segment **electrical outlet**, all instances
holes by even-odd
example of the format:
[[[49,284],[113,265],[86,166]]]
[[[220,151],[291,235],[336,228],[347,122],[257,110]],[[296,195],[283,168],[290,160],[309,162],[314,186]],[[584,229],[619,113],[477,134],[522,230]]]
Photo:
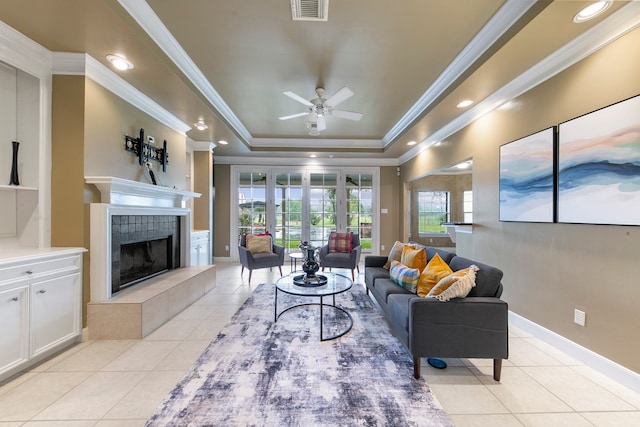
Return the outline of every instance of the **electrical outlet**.
[[[228,251],[229,249],[229,245],[225,245],[225,251]]]
[[[575,323],[581,326],[585,326],[586,322],[586,313],[583,311],[576,309],[574,311],[574,323]]]
[[[381,245],[381,250],[384,251],[385,249],[385,245]]]

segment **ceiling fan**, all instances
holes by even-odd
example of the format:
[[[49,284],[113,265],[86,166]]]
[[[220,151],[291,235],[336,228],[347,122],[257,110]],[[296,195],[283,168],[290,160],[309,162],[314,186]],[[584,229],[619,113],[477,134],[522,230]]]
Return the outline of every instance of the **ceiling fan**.
[[[360,113],[335,109],[334,107],[354,95],[354,94],[349,88],[345,86],[328,98],[324,98],[325,91],[324,88],[316,88],[316,99],[307,100],[291,91],[282,92],[283,94],[299,102],[308,107],[308,111],[300,113],[279,117],[280,120],[286,120],[298,117],[306,116],[310,116],[312,125],[315,121],[316,128],[311,127],[310,135],[319,135],[319,132],[326,129],[326,117],[328,116],[357,121],[361,119],[364,114]]]

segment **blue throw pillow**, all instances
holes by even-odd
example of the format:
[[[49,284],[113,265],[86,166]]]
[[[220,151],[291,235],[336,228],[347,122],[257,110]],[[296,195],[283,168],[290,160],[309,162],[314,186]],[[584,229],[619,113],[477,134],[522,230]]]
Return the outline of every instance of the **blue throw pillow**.
[[[409,291],[413,293],[416,293],[417,286],[420,275],[420,270],[418,269],[410,268],[402,264],[398,261],[392,261],[390,269],[390,276],[391,280],[400,286]]]

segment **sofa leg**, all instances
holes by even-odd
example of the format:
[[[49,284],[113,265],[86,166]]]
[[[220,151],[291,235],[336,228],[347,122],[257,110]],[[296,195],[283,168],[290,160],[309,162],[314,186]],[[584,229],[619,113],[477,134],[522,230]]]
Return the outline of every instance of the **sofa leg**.
[[[250,283],[252,275],[252,271],[250,268],[249,273],[248,283]]]
[[[280,265],[279,267],[279,271],[281,276],[283,276],[282,269]]]
[[[245,266],[244,268],[244,264],[241,269],[241,276],[243,274],[244,270]]]
[[[493,377],[495,381],[500,381],[502,364],[502,359],[494,359],[493,362]]]
[[[351,271],[352,273],[352,281],[355,281],[355,276],[353,268]]]
[[[420,370],[420,357],[413,356],[414,370],[414,377],[415,379],[419,379],[421,375]]]

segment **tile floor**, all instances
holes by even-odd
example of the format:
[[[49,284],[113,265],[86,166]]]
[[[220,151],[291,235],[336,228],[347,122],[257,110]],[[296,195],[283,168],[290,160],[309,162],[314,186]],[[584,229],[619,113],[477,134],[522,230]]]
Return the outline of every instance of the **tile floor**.
[[[277,271],[255,270],[251,284],[247,283],[247,271],[240,280],[240,266],[236,263],[217,263],[217,287],[143,340],[121,341],[91,341],[76,345],[11,380],[0,384],[0,427],[28,426],[111,427],[141,426],[253,290],[259,283],[271,281],[278,277]],[[503,365],[501,383],[493,382],[491,360],[468,360],[448,359],[449,367],[445,370],[436,370],[425,364],[422,369],[424,378],[456,426],[640,426],[640,395],[612,381],[557,350],[515,328],[510,329],[510,357]]]

